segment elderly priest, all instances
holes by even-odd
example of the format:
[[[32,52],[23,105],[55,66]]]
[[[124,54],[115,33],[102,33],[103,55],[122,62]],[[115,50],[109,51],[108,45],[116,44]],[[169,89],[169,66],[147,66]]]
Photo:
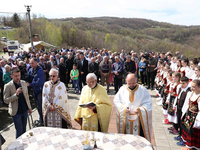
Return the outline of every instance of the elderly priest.
[[[58,72],[56,69],[52,68],[49,73],[50,79],[52,80],[45,82],[43,89],[43,97],[42,95],[43,103],[42,105],[44,121],[45,126],[51,127],[64,128],[71,128],[71,121],[70,110],[68,104],[68,100],[66,88],[63,82],[59,81],[58,76]]]
[[[111,111],[112,107],[111,102],[104,87],[98,84],[97,83],[97,78],[95,74],[93,73],[89,73],[86,78],[87,84],[82,90],[80,98],[79,105],[76,112],[74,119],[81,125],[81,129],[84,130],[92,131],[107,132],[109,124]]]
[[[137,78],[136,74],[128,74],[126,79],[127,85],[122,86],[114,98],[114,104],[116,109],[117,117],[117,123],[118,133],[139,135],[144,137],[148,140],[151,141],[152,126],[152,104],[151,97],[149,93],[145,87],[138,84],[137,83]]]

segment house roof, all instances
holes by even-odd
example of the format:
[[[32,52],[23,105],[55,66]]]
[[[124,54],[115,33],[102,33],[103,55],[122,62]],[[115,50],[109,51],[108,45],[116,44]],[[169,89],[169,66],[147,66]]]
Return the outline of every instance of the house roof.
[[[33,44],[34,46],[41,45],[45,47],[50,47],[48,48],[53,47],[57,47],[55,46],[50,44],[43,41],[39,41],[37,42],[33,42]],[[23,44],[23,49],[25,50],[29,50],[27,49],[31,48],[31,43],[27,43],[29,44]]]

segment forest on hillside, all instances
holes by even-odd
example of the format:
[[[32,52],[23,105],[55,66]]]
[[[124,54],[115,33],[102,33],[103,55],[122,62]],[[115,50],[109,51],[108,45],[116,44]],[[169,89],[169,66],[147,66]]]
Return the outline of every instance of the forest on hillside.
[[[105,48],[112,51],[119,51],[122,49],[129,51],[133,50],[136,52],[144,51],[165,52],[170,51],[173,53],[179,51],[188,58],[192,58],[200,56],[200,26],[185,26],[175,25],[167,23],[154,21],[145,19],[129,18],[106,17],[84,18],[72,18],[52,19],[48,19],[44,17],[37,17],[36,15],[32,15],[32,30],[33,34],[39,34],[40,40],[44,41],[57,46],[58,48],[63,47],[91,47],[100,49]],[[2,21],[4,26],[11,26],[16,28],[15,33],[13,33],[13,38],[21,43],[29,43],[29,27],[28,20],[25,16],[22,20],[22,17],[16,14],[11,17],[5,17],[1,16],[0,19],[4,21]]]

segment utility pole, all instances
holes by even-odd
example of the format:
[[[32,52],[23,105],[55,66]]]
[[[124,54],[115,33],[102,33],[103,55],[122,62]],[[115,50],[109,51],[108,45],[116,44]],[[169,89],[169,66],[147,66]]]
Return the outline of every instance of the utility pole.
[[[30,38],[31,46],[31,50],[35,49],[34,48],[33,41],[32,32],[32,28],[31,21],[30,12],[31,10],[29,9],[33,6],[29,5],[25,5],[26,9],[27,7],[27,11],[29,22],[29,26]]]
[[[2,23],[0,21],[1,29],[1,36],[2,34]]]

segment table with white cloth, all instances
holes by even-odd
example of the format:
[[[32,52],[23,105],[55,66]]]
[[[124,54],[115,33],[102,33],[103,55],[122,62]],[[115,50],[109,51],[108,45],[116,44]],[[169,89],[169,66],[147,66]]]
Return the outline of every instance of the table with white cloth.
[[[153,149],[151,143],[143,137],[127,134],[105,133],[79,130],[67,129],[56,128],[46,127],[38,127],[28,131],[14,141],[7,149],[10,150],[24,150],[22,149],[30,150],[34,150],[38,149],[42,150],[51,150],[55,149],[58,150],[62,149],[69,150],[79,150],[83,149],[82,145],[81,143],[86,140],[86,139],[87,133],[89,138],[92,137],[92,132],[93,134],[95,139],[99,139],[99,141],[97,141],[97,149],[110,150],[114,149],[115,150],[151,150]],[[91,141],[91,145],[90,149],[93,149],[93,146],[94,142],[92,143]],[[32,137],[30,134],[33,133]]]

